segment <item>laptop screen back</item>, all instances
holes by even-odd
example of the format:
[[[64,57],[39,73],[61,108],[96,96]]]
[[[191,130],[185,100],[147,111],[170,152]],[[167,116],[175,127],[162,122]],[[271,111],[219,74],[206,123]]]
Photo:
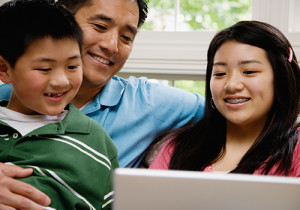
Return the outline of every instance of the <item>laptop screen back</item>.
[[[293,210],[300,209],[300,178],[250,175],[232,174],[219,174],[198,172],[166,170],[133,169],[123,168],[117,168],[114,173],[114,189],[115,193],[114,197],[113,210],[183,210],[206,209],[255,210],[277,209],[280,210],[286,209]]]

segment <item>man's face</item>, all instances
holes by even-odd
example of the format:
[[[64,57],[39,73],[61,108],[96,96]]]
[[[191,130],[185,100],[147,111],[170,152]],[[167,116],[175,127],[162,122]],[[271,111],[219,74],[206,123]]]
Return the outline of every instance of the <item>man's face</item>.
[[[139,10],[137,2],[134,0],[92,0],[92,5],[85,6],[79,9],[75,15],[76,19],[84,33],[84,41],[82,54],[84,77],[83,84],[92,87],[101,87],[101,88],[107,84],[111,78],[121,70],[130,54],[133,46],[133,42],[136,34],[139,17]]]

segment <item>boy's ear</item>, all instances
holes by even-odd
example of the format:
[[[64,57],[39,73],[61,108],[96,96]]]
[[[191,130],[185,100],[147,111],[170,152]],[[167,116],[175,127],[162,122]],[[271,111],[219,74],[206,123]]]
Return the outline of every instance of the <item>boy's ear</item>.
[[[8,70],[10,67],[9,63],[0,55],[0,80],[4,83],[8,84],[11,83],[10,76],[9,78]]]

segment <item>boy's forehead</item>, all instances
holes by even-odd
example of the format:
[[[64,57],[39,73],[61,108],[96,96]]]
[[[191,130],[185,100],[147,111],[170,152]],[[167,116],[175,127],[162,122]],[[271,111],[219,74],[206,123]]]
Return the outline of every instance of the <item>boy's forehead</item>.
[[[31,60],[40,61],[45,60],[43,61],[50,60],[58,60],[62,59],[62,60],[71,58],[81,58],[80,47],[77,41],[73,39],[69,38],[57,39],[50,37],[43,37],[35,40],[30,43],[24,53],[21,57]]]

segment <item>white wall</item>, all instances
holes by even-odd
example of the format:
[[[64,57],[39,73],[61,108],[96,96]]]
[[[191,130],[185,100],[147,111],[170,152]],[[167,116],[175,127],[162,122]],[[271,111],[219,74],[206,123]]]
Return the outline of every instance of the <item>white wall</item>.
[[[1,5],[9,0],[0,0],[0,5]]]

